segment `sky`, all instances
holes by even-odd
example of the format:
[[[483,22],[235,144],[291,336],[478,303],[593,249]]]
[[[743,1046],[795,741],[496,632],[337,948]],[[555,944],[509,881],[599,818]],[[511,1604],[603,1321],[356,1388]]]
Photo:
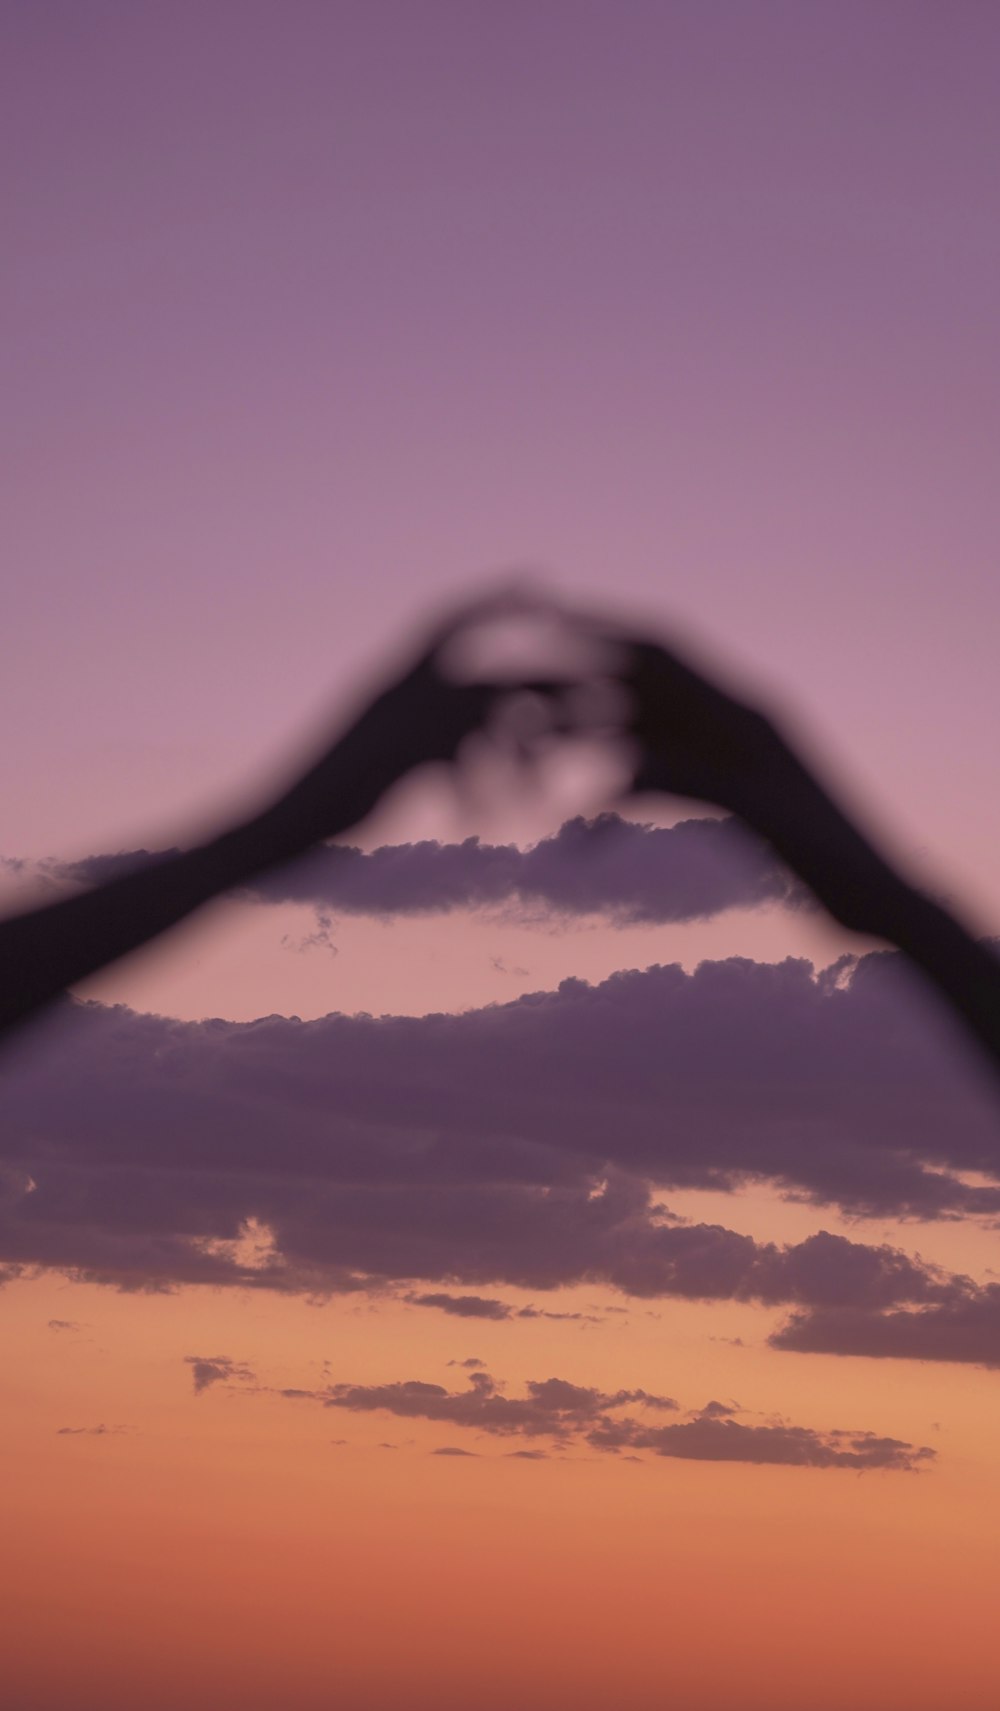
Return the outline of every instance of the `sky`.
[[[948,1018],[895,960],[830,924],[763,849],[705,804],[624,796],[616,758],[570,750],[525,795],[498,766],[458,789],[439,772],[406,780],[342,845],[206,909],[155,947],[106,971],[0,1061],[0,1217],[5,1665],[17,1711],[226,1711],[502,1707],[708,1711],[994,1711],[1000,1337],[1000,1136],[994,1090]],[[778,710],[799,744],[904,868],[984,935],[1000,935],[995,769],[998,500],[998,13],[975,0],[543,0],[539,3],[45,0],[0,8],[3,183],[3,772],[0,903],[12,909],[102,877],[121,853],[181,846],[260,800],[301,751],[345,722],[440,602],[516,572],[680,641]]]

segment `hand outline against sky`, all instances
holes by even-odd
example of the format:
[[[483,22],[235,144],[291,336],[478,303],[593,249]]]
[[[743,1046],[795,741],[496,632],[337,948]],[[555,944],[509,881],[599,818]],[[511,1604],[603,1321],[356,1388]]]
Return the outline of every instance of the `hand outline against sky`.
[[[899,875],[842,809],[771,718],[735,696],[667,645],[514,587],[454,609],[433,623],[408,666],[373,696],[342,733],[263,810],[209,842],[76,896],[0,923],[0,1033],[13,1028],[80,981],[175,924],[208,900],[360,823],[399,780],[426,763],[460,764],[465,741],[488,732],[498,708],[528,694],[541,712],[531,734],[514,743],[519,760],[530,762],[539,745],[586,729],[572,695],[605,680],[623,695],[624,711],[605,719],[604,735],[635,745],[631,793],[663,792],[705,801],[735,814],[770,845],[841,925],[899,948],[920,968],[1000,1070],[1000,963],[959,922]],[[470,629],[510,618],[555,620],[569,639],[591,644],[596,662],[588,679],[565,674],[456,677],[443,663],[447,650]]]

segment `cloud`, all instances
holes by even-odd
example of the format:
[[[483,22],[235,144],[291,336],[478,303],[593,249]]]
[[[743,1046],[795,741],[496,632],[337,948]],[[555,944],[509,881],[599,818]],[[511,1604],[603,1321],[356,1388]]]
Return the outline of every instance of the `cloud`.
[[[338,949],[331,936],[334,925],[332,917],[323,910],[317,912],[317,926],[313,932],[294,940],[287,934],[282,936],[281,942],[282,948],[300,953],[304,953],[314,949],[323,949],[335,957],[339,954]]]
[[[809,906],[809,896],[766,847],[733,818],[698,817],[662,829],[607,813],[589,821],[579,816],[531,848],[484,844],[474,837],[450,846],[433,841],[381,847],[369,853],[345,844],[322,845],[300,860],[265,875],[242,894],[258,902],[309,904],[321,914],[320,935],[306,941],[330,948],[331,913],[381,917],[446,912],[457,909],[514,908],[526,916],[599,914],[616,924],[683,922],[708,918],[730,908],[752,908],[776,904]],[[47,865],[56,878],[93,885],[159,862],[180,852],[140,850]]]
[[[890,1248],[821,1232],[797,1244],[764,1243],[715,1223],[684,1223],[671,1214],[662,1193],[690,1186],[731,1189],[762,1179],[807,1200],[836,1202],[854,1212],[934,1217],[1000,1213],[1000,1187],[966,1175],[1000,1170],[1000,1132],[994,1094],[919,990],[887,955],[818,975],[803,961],[769,965],[740,960],[621,973],[596,986],[566,980],[559,989],[461,1015],[188,1022],[69,1002],[6,1058],[0,1089],[0,1261],[47,1266],[123,1288],[163,1289],[194,1282],[316,1294],[402,1287],[443,1312],[502,1318],[547,1313],[546,1307],[513,1308],[496,1292],[505,1285],[538,1292],[573,1284],[606,1285],[637,1297],[744,1301],[809,1311],[947,1307],[980,1300],[976,1285]],[[455,1309],[462,1298],[493,1306]]]
[[[83,1325],[75,1321],[52,1318],[47,1323],[47,1328],[56,1332],[77,1332],[84,1328]]]
[[[94,1426],[84,1426],[80,1427],[64,1426],[57,1429],[56,1435],[67,1436],[94,1436],[119,1435],[129,1430],[125,1426],[117,1425],[109,1426],[102,1423]]]
[[[534,1319],[599,1323],[601,1316],[577,1311],[558,1312],[529,1305],[518,1308],[497,1298],[470,1295],[454,1296],[444,1292],[409,1293],[404,1298],[409,1304],[439,1309],[455,1316],[493,1320]]]
[[[951,1298],[935,1305],[914,1309],[873,1312],[857,1306],[835,1307],[796,1314],[769,1339],[773,1347],[786,1350],[834,1355],[967,1363],[1000,1370],[1000,1285],[990,1284],[977,1288],[955,1289]]]
[[[199,1394],[218,1382],[252,1382],[255,1375],[248,1367],[225,1356],[209,1357],[189,1355],[184,1357],[184,1361],[192,1368],[192,1376],[195,1393]]]
[[[647,1449],[660,1456],[694,1460],[822,1468],[913,1471],[936,1456],[934,1450],[872,1433],[822,1432],[796,1426],[746,1425],[732,1419],[718,1419],[703,1412],[692,1420],[657,1428],[629,1420],[599,1424],[588,1433],[588,1441],[597,1448],[617,1451],[624,1447]]]
[[[538,1308],[532,1305],[527,1305],[516,1310],[514,1316],[519,1319],[541,1319],[592,1324],[602,1323],[602,1315],[586,1313],[579,1311],[554,1311]]]
[[[435,1456],[448,1457],[476,1458],[477,1453],[457,1446],[446,1445],[435,1448],[430,1453]]]
[[[472,1372],[467,1390],[452,1393],[440,1385],[413,1380],[377,1385],[335,1384],[313,1394],[324,1406],[358,1412],[388,1412],[403,1418],[419,1418],[476,1428],[496,1434],[568,1438],[609,1410],[634,1402],[659,1411],[672,1410],[678,1405],[670,1398],[652,1395],[642,1390],[620,1391],[610,1394],[555,1378],[527,1383],[527,1396],[515,1400],[504,1396],[488,1372]]]
[[[495,1298],[486,1298],[475,1295],[454,1296],[440,1291],[420,1294],[410,1294],[405,1298],[410,1304],[440,1309],[446,1313],[460,1317],[494,1320],[505,1320],[511,1317],[514,1310],[509,1304]]]
[[[787,1425],[746,1425],[732,1418],[737,1409],[712,1402],[686,1420],[666,1424],[620,1411],[637,1407],[647,1416],[677,1411],[675,1400],[639,1389],[608,1392],[556,1378],[528,1381],[522,1397],[508,1397],[489,1373],[474,1372],[466,1390],[453,1392],[438,1384],[413,1379],[373,1385],[335,1384],[313,1393],[313,1399],[324,1406],[359,1413],[382,1413],[472,1429],[495,1437],[546,1438],[559,1445],[585,1444],[602,1452],[649,1451],[660,1457],[823,1468],[914,1470],[935,1458],[931,1449],[869,1432],[826,1431]],[[442,1455],[471,1453],[449,1446],[431,1452]],[[524,1449],[512,1453],[535,1460],[543,1451]]]

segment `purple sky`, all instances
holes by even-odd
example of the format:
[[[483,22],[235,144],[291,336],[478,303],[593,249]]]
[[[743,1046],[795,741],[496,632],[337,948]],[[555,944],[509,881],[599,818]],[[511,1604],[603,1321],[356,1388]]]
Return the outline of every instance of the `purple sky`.
[[[3,632],[5,850],[78,855],[148,840],[239,790],[375,664],[428,597],[520,562],[549,566],[563,587],[615,597],[694,633],[787,695],[869,805],[877,804],[912,856],[927,851],[947,883],[963,882],[986,925],[1000,925],[992,688],[996,593],[997,12],[979,4],[714,4],[367,4],[50,4],[6,10],[3,29],[6,207],[4,501],[8,577]]]
[[[7,1344],[0,1453],[12,1468],[6,1670],[17,1705],[51,1711],[422,1706],[575,1706],[718,1706],[976,1708],[998,1703],[995,1625],[1000,1158],[994,1092],[937,1007],[883,955],[837,963],[851,946],[735,828],[668,798],[623,810],[643,825],[580,829],[614,794],[569,765],[531,800],[406,786],[349,843],[203,912],[151,952],[107,970],[11,1056],[0,1078],[0,1279]],[[984,0],[24,0],[0,7],[2,526],[0,859],[0,902],[107,870],[107,857],[177,845],[245,800],[394,657],[432,603],[538,565],[564,594],[646,615],[770,692],[899,856],[1000,935],[997,761],[1000,7]]]

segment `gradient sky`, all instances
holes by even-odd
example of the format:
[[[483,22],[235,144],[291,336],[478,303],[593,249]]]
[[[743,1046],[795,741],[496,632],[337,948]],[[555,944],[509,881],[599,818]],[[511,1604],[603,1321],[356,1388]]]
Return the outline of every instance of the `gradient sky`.
[[[795,1711],[994,1711],[1000,1686],[995,1650],[1000,1161],[995,1105],[944,1019],[894,969],[862,960],[851,980],[811,976],[857,946],[789,895],[774,868],[681,802],[643,803],[612,847],[497,858],[513,879],[480,896],[465,855],[399,848],[422,838],[528,847],[610,804],[612,778],[576,765],[527,803],[503,789],[458,800],[439,778],[404,786],[357,835],[357,893],[320,878],[224,903],[86,988],[102,1004],[6,1056],[0,1085],[0,1304],[4,1325],[5,1669],[17,1711],[495,1707]],[[902,860],[984,932],[1000,933],[996,730],[1000,16],[975,0],[609,0],[40,2],[0,10],[4,192],[2,783],[2,892],[11,907],[87,858],[178,843],[256,795],[309,735],[345,714],[433,603],[519,566],[690,639],[783,707],[807,747]]]

